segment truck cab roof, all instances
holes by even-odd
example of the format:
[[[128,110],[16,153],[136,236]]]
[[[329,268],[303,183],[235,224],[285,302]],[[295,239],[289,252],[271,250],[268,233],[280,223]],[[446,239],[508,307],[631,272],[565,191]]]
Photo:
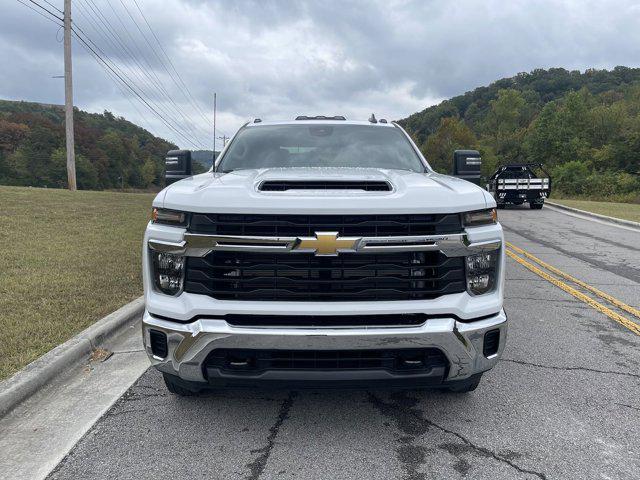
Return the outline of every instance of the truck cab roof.
[[[396,128],[395,124],[390,122],[386,123],[379,122],[375,123],[367,121],[345,120],[340,120],[328,117],[325,119],[316,119],[268,121],[261,120],[258,122],[255,121],[247,123],[245,127],[257,128],[263,126],[286,125],[356,125],[387,128]]]

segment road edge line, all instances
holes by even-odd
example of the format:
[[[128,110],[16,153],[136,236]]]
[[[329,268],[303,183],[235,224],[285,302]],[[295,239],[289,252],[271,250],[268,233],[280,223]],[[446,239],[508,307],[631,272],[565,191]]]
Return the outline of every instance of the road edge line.
[[[7,379],[0,382],[0,418],[4,417],[18,405],[26,400],[61,374],[88,357],[92,351],[121,330],[144,311],[144,297],[141,296],[101,319],[62,344],[54,348],[26,366]]]
[[[624,226],[639,230],[640,230],[640,222],[636,222],[628,220],[608,216],[587,211],[579,209],[548,201],[546,201],[545,204],[559,210],[563,210],[575,213],[583,216],[588,217],[594,218],[602,221]]]

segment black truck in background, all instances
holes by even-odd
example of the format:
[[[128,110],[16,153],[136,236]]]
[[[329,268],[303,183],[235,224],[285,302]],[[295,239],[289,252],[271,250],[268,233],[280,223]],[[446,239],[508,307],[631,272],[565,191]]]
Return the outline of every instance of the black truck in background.
[[[551,194],[551,179],[547,171],[538,163],[527,163],[525,164],[510,164],[499,167],[490,178],[486,188],[493,196],[496,201],[498,208],[503,208],[507,204],[521,205],[527,201],[531,209],[542,209],[545,200]]]

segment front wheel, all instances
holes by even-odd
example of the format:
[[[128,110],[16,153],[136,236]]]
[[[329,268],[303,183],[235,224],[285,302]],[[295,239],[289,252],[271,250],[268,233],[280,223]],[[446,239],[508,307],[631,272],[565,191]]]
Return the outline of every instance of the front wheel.
[[[447,391],[454,393],[466,393],[474,391],[480,383],[482,376],[482,372],[477,374],[473,375],[467,379],[452,384],[447,387]]]
[[[165,373],[163,373],[164,382],[169,392],[176,395],[181,396],[196,396],[202,392],[202,388],[191,384],[192,382],[185,381],[176,376]]]

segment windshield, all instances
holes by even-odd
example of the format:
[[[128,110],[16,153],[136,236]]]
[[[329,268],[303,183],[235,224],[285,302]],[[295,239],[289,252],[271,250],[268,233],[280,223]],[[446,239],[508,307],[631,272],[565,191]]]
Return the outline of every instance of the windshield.
[[[423,173],[425,168],[406,137],[399,129],[361,125],[305,125],[282,125],[251,127],[243,129],[237,134],[218,167],[219,171],[227,172],[240,169],[249,169],[287,167],[364,167],[409,170]]]

